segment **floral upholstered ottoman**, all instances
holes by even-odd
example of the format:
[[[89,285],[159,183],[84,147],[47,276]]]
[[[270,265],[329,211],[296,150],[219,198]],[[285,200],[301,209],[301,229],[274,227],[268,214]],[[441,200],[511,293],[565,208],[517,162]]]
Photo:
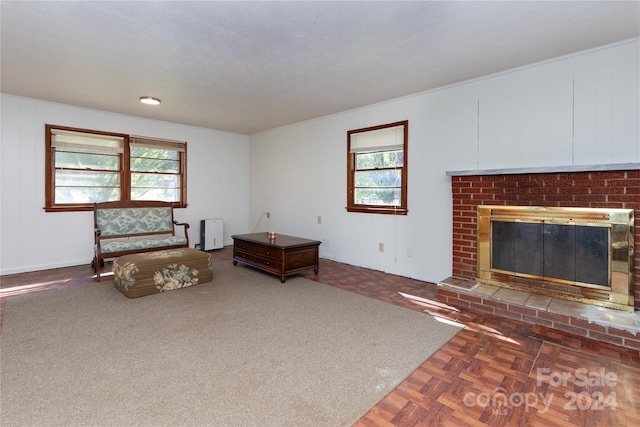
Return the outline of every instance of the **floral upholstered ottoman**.
[[[206,252],[188,248],[180,248],[158,251],[125,255],[118,258],[113,262],[113,268],[115,287],[128,297],[133,298],[186,287],[212,281],[211,256]]]

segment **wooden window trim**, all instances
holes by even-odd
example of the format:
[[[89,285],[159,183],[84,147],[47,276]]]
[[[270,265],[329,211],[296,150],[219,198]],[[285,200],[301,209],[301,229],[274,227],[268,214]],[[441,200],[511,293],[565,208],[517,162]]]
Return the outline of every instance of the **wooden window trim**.
[[[352,130],[347,131],[347,204],[346,208],[347,212],[399,215],[408,215],[407,201],[408,173],[408,120],[404,120],[387,124]],[[403,145],[403,165],[401,171],[401,175],[402,185],[400,191],[400,206],[382,205],[355,204],[355,185],[356,163],[356,153],[351,153],[351,137],[353,134],[369,132],[399,126],[404,126]]]
[[[120,175],[120,189],[121,201],[131,201],[131,180],[129,142],[130,136],[126,134],[86,129],[64,126],[45,124],[45,205],[43,209],[47,212],[66,212],[89,211],[93,211],[93,203],[73,204],[55,204],[55,167],[53,163],[55,149],[52,145],[51,134],[54,129],[58,130],[91,134],[118,137],[123,138],[125,147],[120,159],[119,171]],[[182,182],[180,193],[181,201],[171,203],[174,208],[184,208],[188,207],[187,200],[187,145],[185,142],[184,152],[180,154],[180,166]]]

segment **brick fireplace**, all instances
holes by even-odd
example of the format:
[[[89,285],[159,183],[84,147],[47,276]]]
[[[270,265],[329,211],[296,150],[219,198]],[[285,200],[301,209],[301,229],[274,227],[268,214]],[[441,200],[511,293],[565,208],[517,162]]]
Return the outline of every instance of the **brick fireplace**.
[[[447,172],[451,179],[453,217],[452,238],[452,278],[473,281],[477,280],[477,206],[482,205],[525,206],[583,208],[633,209],[635,214],[633,268],[632,278],[635,285],[633,296],[635,315],[640,309],[640,224],[640,163],[575,167],[489,170]],[[595,325],[591,328],[577,321],[572,323],[570,319],[555,318],[561,330],[594,337],[617,344],[624,344],[620,336],[611,337],[608,329]],[[512,309],[519,311],[521,320],[553,326],[553,316],[543,313],[541,317],[537,310],[505,306],[499,306],[499,313],[513,318]],[[496,302],[487,302],[479,297],[472,302],[466,301],[461,305],[486,310]],[[640,348],[640,335],[628,334],[631,347]],[[442,302],[456,303],[455,292],[450,295],[440,295]],[[589,329],[596,329],[591,335]]]

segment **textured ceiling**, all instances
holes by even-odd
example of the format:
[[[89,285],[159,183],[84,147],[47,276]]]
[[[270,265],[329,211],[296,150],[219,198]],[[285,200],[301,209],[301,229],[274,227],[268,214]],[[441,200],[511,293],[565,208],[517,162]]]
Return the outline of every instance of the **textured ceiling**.
[[[243,133],[250,133],[343,111],[418,92],[640,35],[640,2],[522,1],[500,2],[357,1],[237,2],[78,1],[64,2],[2,1],[0,13],[1,92],[131,115]],[[160,107],[144,106],[137,99],[145,94],[163,99]]]

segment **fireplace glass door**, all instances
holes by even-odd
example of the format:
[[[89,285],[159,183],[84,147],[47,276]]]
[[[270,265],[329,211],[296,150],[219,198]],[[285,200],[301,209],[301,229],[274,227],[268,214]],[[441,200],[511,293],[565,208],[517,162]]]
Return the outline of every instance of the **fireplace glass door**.
[[[491,268],[502,271],[511,272],[521,275],[563,280],[603,286],[609,286],[609,227],[586,226],[531,222],[491,221]]]

